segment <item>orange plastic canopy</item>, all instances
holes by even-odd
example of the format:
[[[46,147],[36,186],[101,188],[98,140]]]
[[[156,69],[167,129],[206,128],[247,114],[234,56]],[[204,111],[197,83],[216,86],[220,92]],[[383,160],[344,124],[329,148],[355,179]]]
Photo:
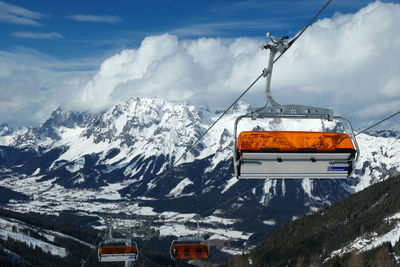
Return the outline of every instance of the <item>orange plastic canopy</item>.
[[[137,253],[136,247],[132,246],[103,246],[105,247],[100,247],[100,253],[101,255],[106,254],[126,254]]]
[[[354,150],[353,144],[349,136],[344,133],[322,132],[285,131],[246,131],[239,134],[237,145],[237,148],[242,151],[245,150],[258,150],[277,149],[281,151],[296,151],[300,149],[315,149],[319,151],[332,151],[346,149]]]
[[[175,244],[172,248],[172,254],[174,258],[179,259],[209,259],[208,246],[204,244]]]

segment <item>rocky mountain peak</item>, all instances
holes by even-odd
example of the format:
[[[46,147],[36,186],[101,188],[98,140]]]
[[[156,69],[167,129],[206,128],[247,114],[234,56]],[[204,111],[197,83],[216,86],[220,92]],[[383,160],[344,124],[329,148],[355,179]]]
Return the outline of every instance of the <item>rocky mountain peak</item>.
[[[0,136],[5,136],[10,134],[11,132],[11,131],[7,123],[0,123]]]
[[[91,116],[91,114],[87,112],[81,112],[65,111],[60,107],[59,107],[54,111],[53,111],[49,119],[48,119],[43,123],[42,128],[51,128],[60,127],[62,126],[68,128],[73,128],[76,126],[81,126],[87,123]]]

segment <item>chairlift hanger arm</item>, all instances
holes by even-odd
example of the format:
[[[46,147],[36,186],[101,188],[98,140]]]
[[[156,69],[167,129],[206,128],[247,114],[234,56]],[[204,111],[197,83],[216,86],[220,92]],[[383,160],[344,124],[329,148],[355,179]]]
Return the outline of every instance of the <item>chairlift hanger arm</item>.
[[[268,68],[263,70],[263,76],[266,77],[266,93],[267,99],[272,106],[277,106],[279,105],[272,97],[272,93],[271,95],[270,89],[272,74],[274,61],[276,53],[280,52],[281,53],[287,49],[288,47],[288,41],[287,43],[288,36],[283,37],[279,39],[273,36],[269,33],[267,33],[267,38],[268,36],[271,40],[272,44],[263,44],[261,45],[261,49],[269,49],[270,51],[268,64]]]
[[[281,105],[276,102],[272,97],[271,88],[270,90],[274,61],[275,63],[275,56],[278,52],[282,54],[285,51],[289,48],[289,44],[287,40],[289,36],[285,36],[281,38],[277,38],[273,36],[269,33],[267,33],[267,37],[272,41],[267,45],[263,44],[261,45],[261,49],[269,49],[270,51],[268,65],[267,69],[263,69],[263,76],[266,77],[266,90],[267,104],[264,108],[253,109],[252,114],[254,118],[258,117],[258,118],[275,116],[276,117],[294,117],[299,115],[304,117],[319,118],[325,119],[332,120],[333,115],[333,111],[329,109],[300,105]],[[269,102],[270,106],[267,106]]]

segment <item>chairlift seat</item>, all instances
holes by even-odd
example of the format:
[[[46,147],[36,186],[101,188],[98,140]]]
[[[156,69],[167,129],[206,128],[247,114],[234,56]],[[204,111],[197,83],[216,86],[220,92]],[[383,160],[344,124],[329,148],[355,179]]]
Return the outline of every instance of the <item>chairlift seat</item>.
[[[99,248],[99,254],[98,252],[100,262],[111,262],[130,261],[135,261],[137,257],[137,250],[136,246],[110,246],[106,244],[102,244]]]
[[[346,133],[322,132],[282,131],[247,131],[239,134],[237,141],[237,146],[236,151],[239,161],[237,174],[239,179],[262,179],[269,178],[282,179],[311,178],[318,179],[347,178],[351,173],[356,152],[351,138]]]
[[[183,260],[202,259],[208,259],[209,257],[209,250],[207,245],[205,244],[173,244],[171,247],[171,257],[176,260]]]

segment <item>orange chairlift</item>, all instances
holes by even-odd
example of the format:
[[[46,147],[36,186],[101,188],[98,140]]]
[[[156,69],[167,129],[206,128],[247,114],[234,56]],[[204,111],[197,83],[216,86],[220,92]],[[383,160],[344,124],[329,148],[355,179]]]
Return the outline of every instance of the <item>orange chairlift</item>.
[[[263,74],[266,79],[266,87],[267,105],[261,108],[255,108],[249,113],[238,117],[235,122],[234,131],[233,173],[239,179],[296,179],[311,178],[315,179],[346,178],[351,175],[355,163],[359,157],[359,148],[350,122],[345,118],[333,115],[333,111],[329,109],[299,105],[279,105],[272,97],[270,89],[273,65],[276,53],[285,51],[288,47],[287,36],[279,39],[267,34],[271,40],[270,44],[262,45],[261,48],[270,50],[268,69],[264,69]],[[274,131],[245,131],[237,135],[238,122],[245,118],[249,118],[254,120],[261,119],[281,118],[296,119],[316,119],[343,122],[349,133],[331,132]]]
[[[185,237],[180,237],[176,240],[173,240],[170,247],[170,253],[171,259],[178,261],[181,260],[204,260],[209,258],[209,248],[207,244],[204,244],[204,239],[200,235],[199,228],[199,224],[197,220],[198,235]]]
[[[127,263],[136,261],[138,256],[138,248],[136,242],[132,241],[132,238],[126,232],[126,238],[117,238],[113,237],[112,233],[113,229],[111,219],[106,218],[107,231],[106,236],[104,241],[99,244],[98,251],[98,258],[100,262],[123,262]]]
[[[120,241],[116,240],[105,242],[100,243],[99,247],[98,256],[100,262],[117,262],[132,261],[136,261],[138,253],[137,246],[135,242],[127,243],[125,239]]]

